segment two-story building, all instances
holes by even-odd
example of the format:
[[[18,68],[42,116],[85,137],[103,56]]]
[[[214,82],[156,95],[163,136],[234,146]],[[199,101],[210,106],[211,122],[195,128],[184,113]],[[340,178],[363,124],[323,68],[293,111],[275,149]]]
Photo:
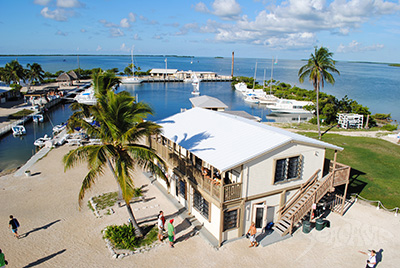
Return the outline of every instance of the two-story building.
[[[168,165],[169,188],[164,181],[159,180],[180,203],[187,208],[219,242],[243,236],[253,220],[260,231],[269,222],[275,222],[288,218],[289,226],[297,223],[309,209],[300,204],[301,215],[282,215],[282,210],[291,198],[290,207],[294,203],[293,199],[300,188],[303,193],[311,184],[313,189],[324,187],[322,192],[315,192],[312,201],[324,194],[334,186],[344,182],[333,182],[333,176],[327,178],[323,176],[326,148],[332,149],[336,152],[342,150],[340,147],[264,124],[226,113],[198,108],[193,108],[184,112],[176,114],[157,122],[163,129],[162,135],[154,136],[148,140],[151,146]],[[291,228],[281,232],[283,233],[292,232]],[[335,161],[332,169],[336,167]]]

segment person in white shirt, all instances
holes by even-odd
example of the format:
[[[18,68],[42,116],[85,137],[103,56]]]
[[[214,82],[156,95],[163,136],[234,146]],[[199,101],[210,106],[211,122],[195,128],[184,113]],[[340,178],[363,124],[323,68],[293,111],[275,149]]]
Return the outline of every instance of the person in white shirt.
[[[371,268],[375,267],[376,263],[376,254],[375,250],[371,250],[370,253],[362,252],[364,251],[358,251],[361,253],[368,256],[368,258],[366,268]]]

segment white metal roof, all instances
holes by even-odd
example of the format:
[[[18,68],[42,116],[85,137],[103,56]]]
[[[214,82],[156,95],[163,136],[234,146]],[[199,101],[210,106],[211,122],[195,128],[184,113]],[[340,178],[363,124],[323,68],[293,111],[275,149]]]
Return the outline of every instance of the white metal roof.
[[[195,97],[189,99],[191,103],[192,103],[194,107],[209,108],[228,108],[228,106],[218,99],[216,98],[205,95],[201,96]]]
[[[149,72],[152,74],[173,74],[177,73],[178,70],[176,69],[160,69],[154,68],[156,69],[153,69]]]
[[[292,142],[298,142],[321,148],[328,148],[338,150],[343,150],[343,148],[281,129],[252,121],[241,117],[228,114],[200,108],[194,108],[174,115],[156,122],[163,127],[163,135],[191,152],[195,155],[218,169],[222,172],[228,170],[265,153],[271,151],[280,146]]]

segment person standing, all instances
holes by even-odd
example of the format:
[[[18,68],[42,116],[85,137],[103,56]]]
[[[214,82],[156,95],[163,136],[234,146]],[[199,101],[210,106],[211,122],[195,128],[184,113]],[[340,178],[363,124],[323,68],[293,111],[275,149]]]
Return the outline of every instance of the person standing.
[[[165,219],[163,211],[160,211],[159,215],[158,216],[158,223],[157,221],[158,229],[158,238],[161,243],[163,239],[163,234],[165,223]]]
[[[169,243],[171,248],[174,248],[174,242],[175,234],[175,230],[173,225],[174,219],[171,219],[168,224],[167,227],[168,231]]]
[[[4,268],[8,263],[5,259],[5,257],[4,252],[3,254],[1,248],[0,251],[0,268]]]
[[[376,252],[375,250],[371,250],[370,253],[362,252],[364,251],[360,251],[358,252],[368,256],[368,258],[366,268],[371,268],[375,267],[376,263]]]
[[[17,239],[19,239],[18,230],[18,228],[20,225],[17,219],[12,216],[14,215],[10,215],[9,228],[11,227],[12,231]]]
[[[258,242],[256,240],[256,231],[257,233],[256,229],[255,224],[254,222],[251,222],[251,225],[247,233],[250,235],[250,239],[251,245],[248,247],[258,246]]]

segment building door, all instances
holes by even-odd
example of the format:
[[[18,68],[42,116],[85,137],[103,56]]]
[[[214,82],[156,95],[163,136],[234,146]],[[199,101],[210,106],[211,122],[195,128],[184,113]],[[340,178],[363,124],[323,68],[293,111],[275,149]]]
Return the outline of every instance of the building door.
[[[257,230],[262,230],[265,224],[264,225],[265,219],[265,204],[263,203],[258,204],[254,205],[254,219],[255,225]]]

